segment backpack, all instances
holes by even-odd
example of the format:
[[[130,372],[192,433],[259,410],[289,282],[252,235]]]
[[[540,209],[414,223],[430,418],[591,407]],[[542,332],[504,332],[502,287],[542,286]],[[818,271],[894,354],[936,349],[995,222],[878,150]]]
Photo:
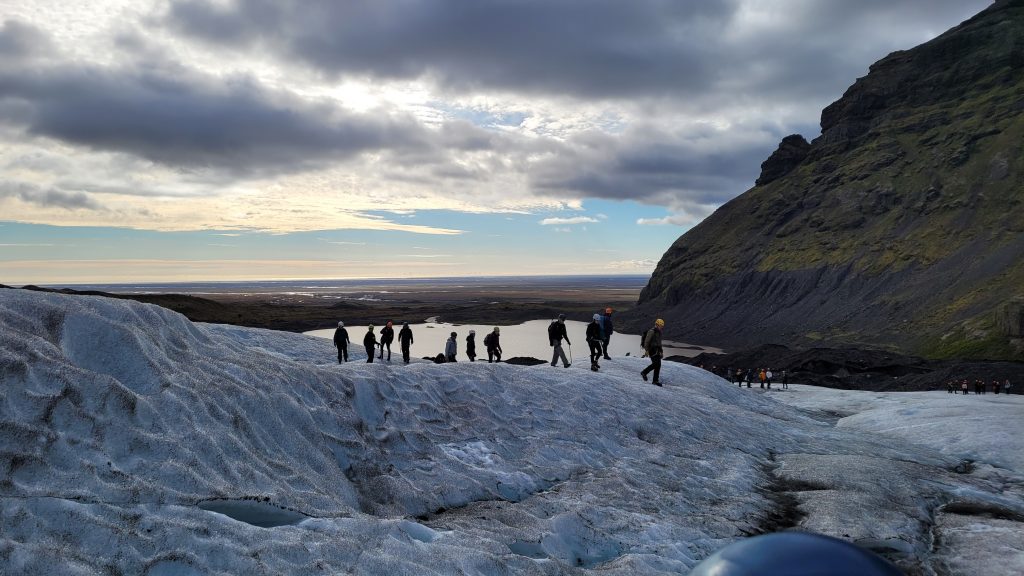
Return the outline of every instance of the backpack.
[[[645,331],[642,337],[642,348],[647,351],[649,343],[650,335],[654,328],[650,328],[646,331]]]
[[[494,340],[494,335],[493,333],[489,333],[484,339],[484,345],[488,347],[489,347],[493,346]]]

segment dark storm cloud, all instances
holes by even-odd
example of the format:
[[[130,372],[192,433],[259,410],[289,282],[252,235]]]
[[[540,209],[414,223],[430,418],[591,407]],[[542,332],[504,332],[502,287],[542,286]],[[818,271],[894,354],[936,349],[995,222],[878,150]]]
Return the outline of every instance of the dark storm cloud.
[[[14,20],[6,20],[0,27],[0,59],[23,59],[48,54],[52,49],[52,44],[49,37],[42,31],[30,25]]]
[[[39,69],[0,70],[0,100],[18,102],[27,113],[22,120],[28,132],[95,149],[123,152],[168,165],[225,168],[241,172],[298,170],[328,159],[342,159],[368,150],[416,148],[426,145],[423,128],[410,116],[387,114],[352,114],[324,106],[317,107],[262,90],[256,83],[246,80],[216,82],[200,77],[171,76],[136,70],[118,70],[95,67],[65,66]]]
[[[838,95],[869,63],[892,50],[920,43],[922,30],[941,31],[988,5],[988,0],[819,1],[779,4],[766,25],[747,26],[749,12],[741,0],[525,0],[514,1],[416,0],[337,1],[333,0],[238,0],[228,6],[206,0],[173,1],[166,20],[176,31],[214,43],[239,47],[262,47],[328,72],[392,78],[432,77],[448,87],[470,90],[479,87],[591,97],[673,96],[715,100],[728,91],[749,95]]]
[[[45,207],[57,207],[70,210],[77,209],[102,210],[102,206],[88,195],[82,192],[71,192],[53,188],[42,188],[28,183],[4,181],[0,183],[0,198],[15,198],[25,202]]]
[[[407,115],[379,113],[362,115],[311,105],[262,90],[258,84],[245,80],[216,83],[201,77],[185,78],[143,72],[67,66],[36,70],[0,70],[0,101],[18,105],[24,127],[31,133],[51,137],[93,149],[126,153],[169,165],[223,168],[241,172],[295,170],[314,166],[330,160],[341,160],[363,152],[386,150],[413,152],[431,147],[430,137],[415,119]],[[8,122],[18,122],[9,115],[3,115]]]
[[[590,134],[581,138],[584,142],[571,140],[561,153],[534,167],[530,174],[532,186],[541,193],[568,194],[581,198],[632,199],[654,204],[684,203],[707,205],[720,205],[754,184],[761,163],[775,147],[780,137],[776,132],[755,127],[743,127],[735,130],[689,137],[684,134],[667,134],[654,129],[637,129],[618,136]],[[739,138],[741,134],[757,134],[757,137]]]

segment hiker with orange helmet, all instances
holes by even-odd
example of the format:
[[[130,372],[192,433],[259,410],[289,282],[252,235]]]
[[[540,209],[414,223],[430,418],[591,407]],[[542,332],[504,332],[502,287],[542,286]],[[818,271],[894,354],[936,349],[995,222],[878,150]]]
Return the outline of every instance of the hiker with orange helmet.
[[[643,347],[646,353],[651,359],[651,364],[642,371],[641,375],[644,381],[648,381],[647,374],[653,371],[654,380],[653,384],[657,386],[663,386],[659,378],[662,358],[663,354],[662,341],[662,330],[665,324],[664,320],[659,318],[655,322],[654,327],[647,331],[643,339]]]

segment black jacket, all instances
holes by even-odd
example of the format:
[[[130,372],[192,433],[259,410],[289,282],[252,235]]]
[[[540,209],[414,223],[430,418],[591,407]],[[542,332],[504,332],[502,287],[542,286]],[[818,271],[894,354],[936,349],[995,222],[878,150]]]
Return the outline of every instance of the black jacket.
[[[385,344],[390,344],[394,339],[394,331],[393,327],[389,326],[385,326],[381,332],[381,336],[380,343]]]
[[[485,336],[484,342],[486,347],[490,350],[501,350],[499,334],[493,332]]]
[[[571,344],[568,338],[566,328],[563,322],[555,321],[552,322],[548,329],[549,343],[553,347],[559,344],[563,338],[570,346]]]
[[[413,334],[411,330],[408,326],[404,326],[399,332],[398,338],[402,345],[408,345],[413,343]]]
[[[613,332],[613,324],[611,315],[606,313],[602,316],[602,320],[604,333],[605,338],[608,338]]]
[[[350,341],[348,333],[346,329],[342,327],[338,327],[334,335],[333,340],[336,347],[346,347]]]
[[[471,356],[475,355],[475,334],[471,334],[466,337],[466,351],[467,355]]]
[[[602,340],[601,328],[597,320],[593,320],[587,327],[586,334],[587,341]]]
[[[364,337],[363,343],[365,347],[372,347],[377,345],[376,337],[373,332],[368,330]]]

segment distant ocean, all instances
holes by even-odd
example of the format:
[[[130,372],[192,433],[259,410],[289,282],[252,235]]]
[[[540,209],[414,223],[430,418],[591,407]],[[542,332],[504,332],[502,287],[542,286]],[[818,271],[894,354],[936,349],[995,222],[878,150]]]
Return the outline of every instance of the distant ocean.
[[[615,290],[643,288],[649,279],[649,275],[611,275],[607,276],[534,276],[380,279],[297,280],[158,283],[114,284],[65,284],[49,286],[56,288],[72,288],[78,290],[94,290],[122,294],[144,294],[235,295],[268,294],[320,296],[326,295],[375,294],[412,294],[424,291],[448,291],[502,289],[535,290],[542,292],[548,290]]]

